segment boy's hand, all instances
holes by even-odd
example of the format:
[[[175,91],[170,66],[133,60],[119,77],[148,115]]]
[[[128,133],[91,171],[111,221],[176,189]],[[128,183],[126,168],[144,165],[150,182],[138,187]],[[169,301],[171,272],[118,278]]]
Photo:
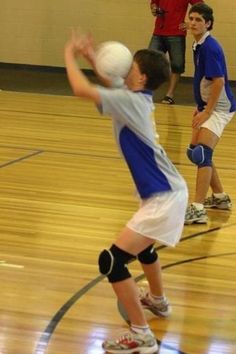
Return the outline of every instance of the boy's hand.
[[[210,115],[211,114],[205,111],[200,111],[202,112],[197,112],[193,117],[192,124],[192,128],[197,129],[199,129],[204,122],[209,119]]]
[[[89,61],[92,66],[94,65],[95,57],[95,53],[93,41],[91,34],[83,34],[78,30],[72,30],[71,37],[69,41],[67,42],[66,46],[66,50],[68,50],[73,53],[74,56],[82,56],[88,61]]]
[[[152,15],[155,16],[157,15],[157,5],[155,4],[151,4],[150,7]]]
[[[189,23],[187,22],[183,22],[179,24],[179,29],[183,31],[187,31],[189,28]]]

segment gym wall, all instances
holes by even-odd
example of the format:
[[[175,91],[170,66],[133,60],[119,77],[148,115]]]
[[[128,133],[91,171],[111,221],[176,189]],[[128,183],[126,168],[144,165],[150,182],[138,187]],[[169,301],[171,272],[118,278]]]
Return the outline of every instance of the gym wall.
[[[70,28],[79,26],[85,30],[93,33],[96,42],[108,40],[119,40],[128,46],[133,52],[148,45],[154,25],[154,19],[149,8],[149,0],[24,0],[1,0],[0,21],[1,25],[0,38],[0,62],[5,63],[24,64],[46,66],[64,67],[63,52],[63,47],[70,33]],[[236,40],[236,0],[210,0],[206,2],[215,9],[215,23],[213,33],[223,46],[227,60],[230,80],[236,80],[236,48],[234,44]],[[186,69],[185,76],[191,77],[193,72],[191,47],[192,36],[188,34],[186,60]],[[81,62],[82,68],[88,68],[87,63]]]

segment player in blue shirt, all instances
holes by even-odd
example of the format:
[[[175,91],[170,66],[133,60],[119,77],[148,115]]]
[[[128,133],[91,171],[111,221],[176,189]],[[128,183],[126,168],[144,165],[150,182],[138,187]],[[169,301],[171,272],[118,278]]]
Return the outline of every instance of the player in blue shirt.
[[[100,112],[110,116],[112,120],[116,142],[127,164],[140,197],[140,208],[126,225],[110,248],[101,252],[99,256],[99,268],[101,273],[107,276],[120,302],[126,310],[130,325],[130,331],[126,334],[117,339],[104,341],[103,348],[110,353],[157,353],[157,343],[153,334],[148,325],[144,314],[143,307],[147,308],[157,315],[166,316],[170,313],[170,307],[163,291],[161,279],[161,269],[157,254],[154,247],[155,242],[159,241],[165,245],[174,246],[179,240],[183,227],[188,195],[185,181],[168,158],[163,148],[158,142],[153,118],[154,106],[152,99],[152,91],[169,78],[170,71],[168,62],[163,53],[146,49],[138,51],[134,56],[133,64],[128,75],[125,79],[125,87],[112,89],[91,84],[78,68],[76,60],[77,55],[83,55],[93,64],[94,53],[89,37],[72,37],[65,48],[65,61],[69,81],[76,96],[87,98],[93,101],[98,107]],[[140,261],[150,286],[150,293],[140,293],[128,269],[128,263],[135,258]]]
[[[213,153],[216,146],[219,141],[225,127],[229,123],[233,116],[236,109],[236,103],[230,90],[225,59],[223,51],[219,43],[211,36],[209,31],[212,29],[214,20],[213,15],[213,11],[206,3],[199,3],[192,6],[188,14],[189,20],[189,28],[195,39],[193,47],[195,71],[194,76],[194,92],[197,108],[192,121],[192,139],[187,151],[187,155],[191,162],[197,165],[197,171],[196,190],[194,200],[188,207],[185,218],[185,224],[200,223],[198,224],[207,223],[208,218],[205,208],[231,209],[231,201],[228,195],[224,191],[215,166],[212,160]],[[212,189],[212,195],[206,198],[209,187]]]

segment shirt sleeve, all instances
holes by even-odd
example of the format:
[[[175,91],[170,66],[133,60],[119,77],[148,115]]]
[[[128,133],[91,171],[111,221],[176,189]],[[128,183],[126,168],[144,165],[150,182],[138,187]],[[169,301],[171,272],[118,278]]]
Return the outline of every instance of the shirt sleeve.
[[[206,47],[205,56],[206,63],[205,66],[205,76],[208,78],[224,77],[224,69],[222,65],[222,55],[221,51],[217,49],[207,48]]]
[[[121,115],[121,116],[125,114],[125,108],[127,105],[128,97],[128,93],[126,94],[127,90],[123,89],[107,89],[102,87],[98,87],[99,92],[101,96],[101,101],[100,110],[102,114],[106,115],[117,116]]]

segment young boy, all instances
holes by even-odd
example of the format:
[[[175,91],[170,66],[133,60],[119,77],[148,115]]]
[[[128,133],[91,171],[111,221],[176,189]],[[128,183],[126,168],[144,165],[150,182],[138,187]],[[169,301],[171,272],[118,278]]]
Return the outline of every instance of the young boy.
[[[195,70],[194,79],[194,90],[197,109],[193,117],[192,126],[192,138],[191,143],[187,151],[188,158],[198,167],[197,174],[196,189],[194,201],[187,209],[185,220],[185,224],[199,223],[206,223],[208,219],[205,208],[231,209],[231,201],[228,195],[224,191],[215,166],[212,160],[213,153],[216,146],[219,141],[225,127],[229,123],[233,116],[236,109],[236,103],[230,89],[227,75],[227,71],[224,54],[222,49],[218,42],[211,36],[209,31],[213,28],[213,10],[203,2],[192,6],[189,12],[189,27],[194,37],[195,41],[193,45]],[[211,197],[206,198],[209,187],[210,185],[213,193]]]
[[[103,348],[109,353],[156,353],[158,348],[156,340],[147,323],[142,306],[150,310],[157,315],[166,316],[170,313],[168,302],[163,293],[161,278],[161,269],[157,254],[154,248],[154,242],[159,241],[167,245],[174,246],[180,238],[184,222],[184,217],[187,204],[187,188],[184,180],[167,157],[165,151],[156,141],[156,133],[152,119],[154,106],[152,99],[152,91],[169,78],[169,65],[163,53],[146,49],[138,51],[134,56],[133,64],[125,80],[125,87],[113,89],[96,86],[90,83],[76,65],[76,56],[83,55],[93,64],[94,53],[89,38],[72,36],[65,48],[65,60],[68,78],[75,95],[92,100],[98,106],[101,113],[111,115],[116,140],[131,173],[141,200],[141,206],[121,232],[109,250],[103,250],[99,256],[99,268],[101,273],[107,276],[120,302],[126,310],[130,324],[130,331],[117,339],[104,341]],[[127,264],[136,257],[140,261],[150,286],[150,292],[140,296],[136,284],[128,270]]]

